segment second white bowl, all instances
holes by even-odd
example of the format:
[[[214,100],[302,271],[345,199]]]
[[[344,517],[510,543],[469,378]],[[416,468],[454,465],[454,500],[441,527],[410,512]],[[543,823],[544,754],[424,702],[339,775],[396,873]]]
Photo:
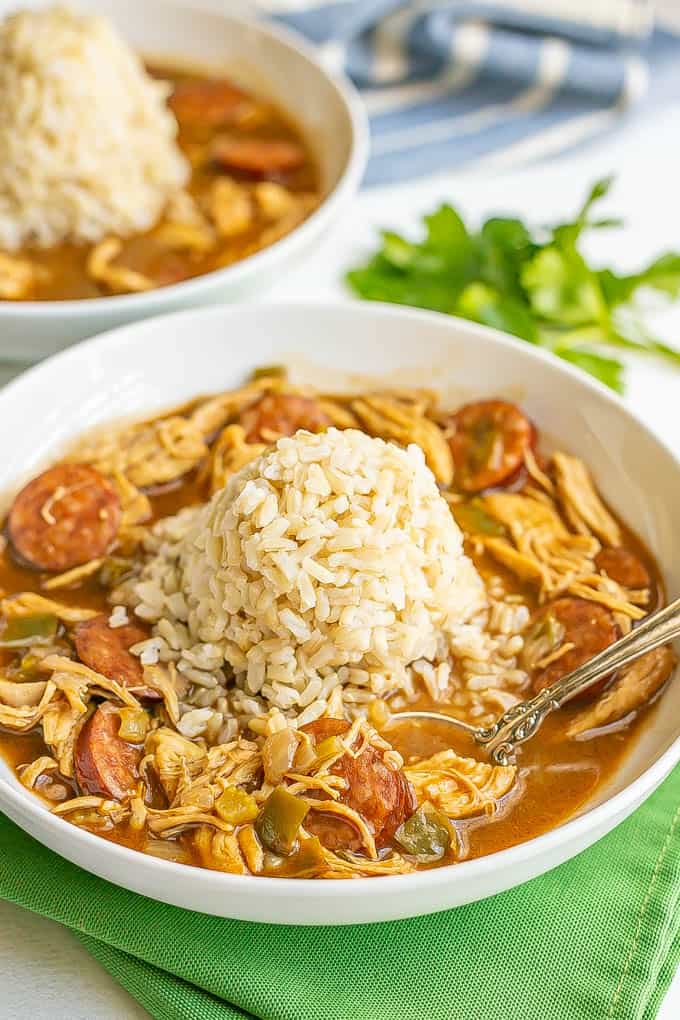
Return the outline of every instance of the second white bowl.
[[[348,82],[325,71],[310,48],[296,34],[237,16],[244,5],[224,0],[223,11],[209,11],[164,0],[79,0],[77,8],[109,17],[136,50],[157,59],[205,66],[232,77],[246,89],[274,101],[298,124],[319,162],[324,199],[317,210],[301,225],[277,243],[229,267],[170,286],[144,293],[74,301],[26,302],[0,301],[0,360],[30,362],[49,355],[81,339],[123,323],[180,308],[236,300],[256,291],[258,295],[313,249],[318,240],[343,213],[357,191],[367,160],[368,132],[366,116],[356,92]],[[0,0],[0,19],[16,8],[16,0]],[[33,0],[30,7],[49,7],[53,0]]]

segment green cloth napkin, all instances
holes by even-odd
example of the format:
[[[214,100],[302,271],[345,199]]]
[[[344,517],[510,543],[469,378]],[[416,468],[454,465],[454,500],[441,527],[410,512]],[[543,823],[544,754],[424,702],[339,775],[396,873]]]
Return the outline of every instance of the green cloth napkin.
[[[224,920],[163,905],[111,885],[60,859],[0,815],[0,897],[67,925],[98,960],[157,1020],[223,1020],[256,1017],[265,1020],[653,1020],[680,959],[680,767],[640,810],[602,841],[570,862],[529,883],[484,902],[409,921],[339,928],[279,927]]]

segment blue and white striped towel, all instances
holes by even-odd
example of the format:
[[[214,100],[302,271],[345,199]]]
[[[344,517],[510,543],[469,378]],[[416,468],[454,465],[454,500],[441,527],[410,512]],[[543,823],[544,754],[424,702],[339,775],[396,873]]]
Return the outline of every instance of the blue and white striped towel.
[[[615,126],[628,112],[680,99],[680,35],[654,25],[652,0],[399,0],[260,0],[259,6],[310,38],[350,75],[361,90],[369,112],[372,131],[372,153],[366,184],[384,184],[468,164],[501,166],[543,158],[596,137]]]

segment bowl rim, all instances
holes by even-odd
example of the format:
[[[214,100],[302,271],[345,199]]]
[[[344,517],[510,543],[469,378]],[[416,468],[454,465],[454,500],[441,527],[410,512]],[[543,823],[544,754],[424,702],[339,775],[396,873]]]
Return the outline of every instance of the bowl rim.
[[[326,66],[310,42],[293,28],[215,8],[190,7],[185,0],[165,0],[175,7],[198,16],[216,17],[256,32],[261,36],[284,45],[288,50],[314,68],[333,88],[347,115],[350,133],[350,146],[345,165],[336,183],[309,216],[282,238],[230,265],[181,281],[139,293],[63,300],[27,301],[0,300],[0,319],[5,313],[15,319],[30,318],[43,319],[55,315],[79,318],[118,311],[129,312],[142,311],[148,304],[158,300],[172,302],[179,298],[190,300],[200,299],[202,288],[211,289],[223,282],[237,286],[242,279],[260,271],[266,272],[270,265],[282,261],[329,220],[345,198],[358,190],[368,161],[370,141],[368,116],[357,89],[341,71]]]
[[[257,888],[274,900],[284,900],[307,889],[320,901],[356,900],[370,893],[381,899],[408,887],[411,894],[452,880],[471,883],[498,871],[521,870],[521,866],[568,845],[592,830],[606,830],[608,820],[616,825],[660,785],[680,759],[680,735],[638,777],[604,801],[540,835],[513,846],[475,859],[400,875],[363,877],[354,883],[341,879],[318,880],[230,874],[165,860],[110,842],[51,813],[31,791],[18,789],[0,774],[0,809],[7,802],[15,809],[14,817],[33,816],[39,828],[46,826],[58,835],[68,826],[67,841],[82,848],[92,860],[102,855],[131,867],[139,877],[143,871],[182,883],[183,877],[209,887],[217,883],[221,893]],[[83,356],[100,348],[118,348],[123,340],[138,343],[144,330],[153,331],[183,320],[221,319],[264,308],[278,320],[292,310],[307,310],[309,314],[366,316],[381,320],[423,322],[468,333],[467,340],[481,339],[557,370],[574,380],[623,415],[670,459],[680,473],[680,457],[614,392],[570,364],[556,359],[550,352],[519,340],[493,328],[441,313],[380,302],[362,302],[351,299],[322,300],[298,299],[286,301],[247,302],[171,312],[112,328],[60,352],[24,372],[0,390],[0,418],[5,395],[19,396],[24,389],[29,397],[32,382],[37,376],[54,371],[55,365],[67,372],[70,361],[76,367]],[[98,873],[91,865],[79,865]],[[561,862],[559,857],[550,868]]]

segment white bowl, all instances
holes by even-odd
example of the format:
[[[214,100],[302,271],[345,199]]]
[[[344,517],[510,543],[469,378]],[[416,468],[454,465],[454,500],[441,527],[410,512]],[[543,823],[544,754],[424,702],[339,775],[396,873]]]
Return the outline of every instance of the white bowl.
[[[607,500],[646,541],[660,562],[670,596],[680,593],[680,559],[677,552],[675,517],[680,500],[680,464],[663,444],[635,419],[619,399],[584,375],[535,348],[488,329],[444,316],[372,304],[327,304],[249,305],[191,311],[130,325],[84,343],[35,368],[0,392],[0,487],[7,491],[60,451],[64,443],[87,428],[117,416],[139,415],[181,402],[190,396],[238,385],[252,368],[262,364],[289,363],[298,376],[334,388],[360,371],[386,381],[435,386],[451,401],[497,393],[521,401],[544,434],[587,459]],[[667,689],[636,745],[611,783],[578,817],[536,839],[481,859],[404,876],[324,881],[272,879],[229,875],[166,862],[111,844],[52,815],[0,762],[0,809],[44,844],[93,873],[132,890],[172,904],[222,916],[275,923],[332,924],[379,921],[424,914],[489,896],[548,870],[584,849],[621,821],[651,793],[680,758],[680,684]]]
[[[341,217],[356,193],[365,167],[368,149],[368,122],[357,93],[348,81],[323,69],[311,48],[295,33],[238,16],[245,6],[237,0],[221,0],[221,10],[209,11],[167,0],[78,0],[77,9],[107,15],[139,53],[170,62],[197,64],[231,76],[245,88],[277,102],[301,128],[320,165],[323,200],[313,215],[283,239],[230,267],[146,293],[81,300],[41,302],[0,301],[0,359],[30,362],[49,355],[83,338],[127,322],[185,307],[237,300],[280,279],[296,262],[313,249],[322,234]],[[0,18],[17,8],[17,0],[0,0]],[[54,0],[28,0],[27,7],[50,7]]]

